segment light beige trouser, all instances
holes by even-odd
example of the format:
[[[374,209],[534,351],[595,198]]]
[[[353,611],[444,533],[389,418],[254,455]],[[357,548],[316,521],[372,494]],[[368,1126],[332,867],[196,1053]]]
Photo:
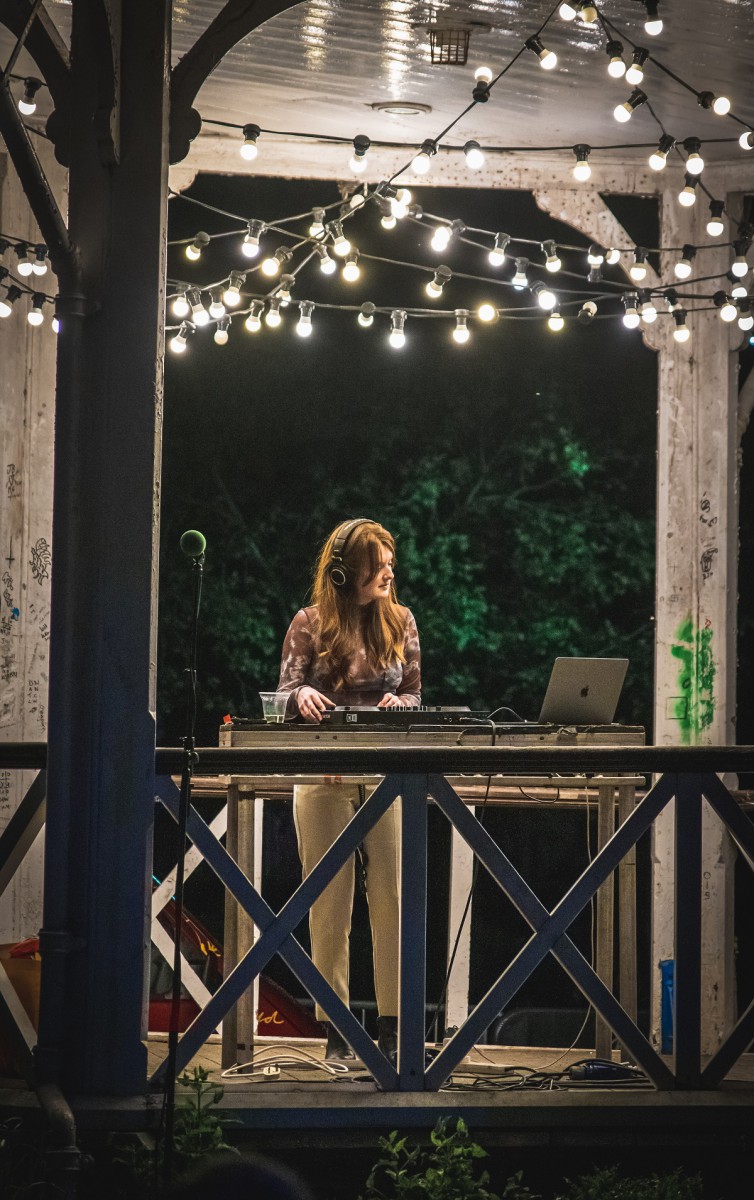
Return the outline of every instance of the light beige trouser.
[[[396,801],[364,838],[363,847],[367,857],[366,885],[372,937],[375,989],[378,1011],[381,1016],[396,1016],[398,1010],[400,800]],[[349,945],[354,889],[354,858],[353,854],[310,908],[310,928],[313,962],[344,1003],[349,1005]],[[357,811],[360,791],[356,785],[323,784],[296,786],[294,790],[294,818],[304,878],[310,873]],[[324,1011],[316,1005],[317,1020],[328,1020]]]

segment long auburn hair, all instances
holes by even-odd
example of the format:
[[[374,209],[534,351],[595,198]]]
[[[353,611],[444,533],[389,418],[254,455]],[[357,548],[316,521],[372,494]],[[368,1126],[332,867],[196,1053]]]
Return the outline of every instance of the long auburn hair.
[[[346,522],[337,526],[325,541],[315,564],[312,599],[318,607],[320,646],[320,656],[329,659],[329,679],[334,689],[346,687],[349,681],[349,671],[354,654],[364,646],[369,665],[374,669],[385,668],[393,661],[405,662],[403,647],[405,631],[405,611],[398,603],[393,583],[386,599],[360,605],[357,600],[357,584],[366,575],[369,582],[379,571],[382,546],[387,548],[395,559],[395,542],[393,536],[377,522],[366,521],[352,528],[340,557],[348,579],[343,587],[335,587],[328,569],[332,560],[333,547]]]

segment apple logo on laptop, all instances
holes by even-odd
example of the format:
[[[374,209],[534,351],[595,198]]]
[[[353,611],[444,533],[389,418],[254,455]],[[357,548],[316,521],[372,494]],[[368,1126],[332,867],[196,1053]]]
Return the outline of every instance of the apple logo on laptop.
[[[584,698],[588,696],[589,692],[589,685],[583,687],[580,691],[580,695]]]

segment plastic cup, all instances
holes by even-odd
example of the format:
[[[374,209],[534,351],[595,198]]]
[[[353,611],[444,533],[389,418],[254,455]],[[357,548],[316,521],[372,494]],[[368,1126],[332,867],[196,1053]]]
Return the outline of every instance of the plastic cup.
[[[290,692],[259,692],[262,703],[264,720],[268,723],[284,723],[287,702]]]

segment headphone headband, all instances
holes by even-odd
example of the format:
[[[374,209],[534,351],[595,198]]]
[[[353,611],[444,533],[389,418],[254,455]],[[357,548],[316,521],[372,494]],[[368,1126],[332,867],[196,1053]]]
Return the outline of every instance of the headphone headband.
[[[344,523],[340,528],[333,544],[330,561],[327,568],[330,580],[337,587],[344,587],[348,580],[348,570],[341,559],[353,530],[360,525],[366,523],[373,524],[369,518],[358,518]]]

